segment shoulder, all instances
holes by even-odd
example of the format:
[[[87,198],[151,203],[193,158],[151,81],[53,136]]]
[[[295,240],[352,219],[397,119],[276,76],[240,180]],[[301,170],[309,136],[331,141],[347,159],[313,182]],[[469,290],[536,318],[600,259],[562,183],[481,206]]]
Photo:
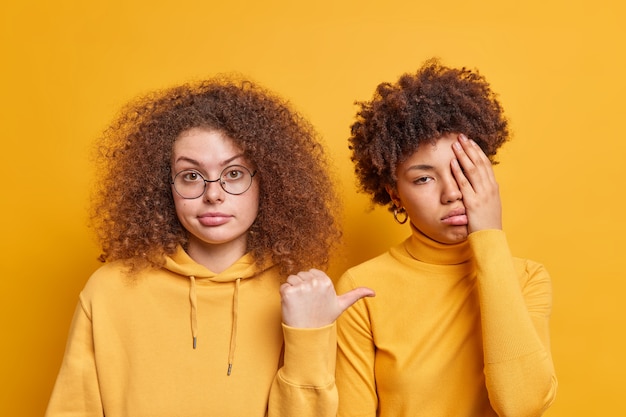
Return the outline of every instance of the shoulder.
[[[114,261],[103,265],[92,273],[84,287],[81,293],[81,299],[84,301],[105,297],[114,296],[126,291],[130,288],[136,287],[146,276],[158,273],[159,269],[150,269],[138,271],[137,273],[130,273],[126,264],[121,261]]]
[[[552,308],[552,297],[553,289],[550,275],[544,266],[540,263],[528,259],[518,258],[513,258],[513,263],[523,297],[529,311],[535,314],[542,315],[549,315]]]
[[[545,272],[545,269],[542,264],[531,260],[512,256],[509,247],[507,237],[503,230],[484,230],[470,234],[468,239],[474,253],[474,257],[480,260],[485,260],[491,262],[495,259],[504,258],[508,258],[512,259],[516,270],[530,274]]]
[[[476,262],[484,268],[497,269],[507,265],[512,261],[513,267],[522,285],[524,285],[529,282],[545,282],[549,283],[550,279],[549,275],[545,267],[541,263],[528,259],[517,257],[512,257],[505,232],[501,230],[485,230],[470,234],[469,241],[472,248]]]
[[[551,287],[551,278],[547,270],[543,264],[529,259],[514,257],[513,260],[513,265],[522,285],[526,287],[530,285],[536,286],[539,285],[547,287]]]
[[[365,261],[350,268],[346,272],[356,276],[367,274],[370,272],[388,268],[392,264],[396,262],[389,250],[375,257]]]
[[[513,257],[513,262],[516,269],[521,273],[525,273],[529,275],[533,275],[542,274],[548,275],[547,271],[544,265],[540,263],[533,260],[527,259],[525,258]]]
[[[348,269],[339,279],[337,284],[339,288],[346,290],[350,288],[354,288],[360,286],[371,286],[381,276],[389,275],[390,271],[395,269],[394,265],[399,263],[389,250],[379,255],[354,266]]]

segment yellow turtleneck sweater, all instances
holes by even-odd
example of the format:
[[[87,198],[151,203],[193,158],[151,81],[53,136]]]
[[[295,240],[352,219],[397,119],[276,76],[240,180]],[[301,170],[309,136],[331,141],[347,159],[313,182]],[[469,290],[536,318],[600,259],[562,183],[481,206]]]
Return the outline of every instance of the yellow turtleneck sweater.
[[[161,269],[149,269],[131,277],[124,273],[123,265],[116,262],[104,265],[94,273],[81,293],[70,331],[65,356],[45,416],[115,417],[298,416],[335,416],[337,407],[337,394],[334,382],[336,342],[335,325],[317,329],[296,329],[281,325],[280,277],[275,267],[257,265],[249,254],[218,275],[195,262],[180,248]]]
[[[532,261],[514,258],[510,254],[504,233],[496,229],[472,233],[466,242],[454,245],[438,244],[413,228],[412,236],[386,253],[348,270],[337,283],[338,294],[359,286],[366,286],[376,290],[376,297],[361,300],[338,319],[337,387],[339,392],[339,416],[434,417],[540,416],[551,404],[555,396],[557,383],[549,346],[549,319],[551,308],[551,285],[549,276],[543,266]]]

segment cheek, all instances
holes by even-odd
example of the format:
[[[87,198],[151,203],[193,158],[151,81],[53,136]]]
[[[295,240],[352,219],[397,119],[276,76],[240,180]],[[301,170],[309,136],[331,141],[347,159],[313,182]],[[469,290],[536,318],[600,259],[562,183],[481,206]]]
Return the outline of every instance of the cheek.
[[[174,206],[176,214],[179,219],[183,218],[185,214],[188,209],[188,204],[190,200],[187,200],[180,197],[174,194],[173,198]]]
[[[424,200],[423,189],[421,190],[416,187],[399,186],[397,194],[400,200],[405,208],[418,207],[422,205]]]
[[[249,200],[247,202],[247,210],[250,216],[256,219],[259,209],[259,195],[258,190],[254,190],[254,191],[250,196]]]
[[[429,203],[429,199],[424,196],[419,196],[414,194],[402,196],[401,200],[405,209],[407,210],[407,212],[412,219],[418,219],[427,216],[432,210],[432,204]]]
[[[253,208],[255,212],[258,212],[260,201],[260,191],[258,183],[255,181],[249,190],[243,195],[245,198],[247,207]]]

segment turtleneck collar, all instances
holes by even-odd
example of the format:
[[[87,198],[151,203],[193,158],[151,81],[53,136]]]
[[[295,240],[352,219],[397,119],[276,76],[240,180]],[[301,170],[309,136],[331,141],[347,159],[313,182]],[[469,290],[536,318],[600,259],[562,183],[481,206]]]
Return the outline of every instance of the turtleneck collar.
[[[444,244],[433,240],[424,234],[411,223],[412,234],[404,243],[405,250],[409,253],[410,256],[417,260],[425,263],[441,265],[453,265],[462,264],[469,261],[472,255],[471,249],[467,240],[456,244]]]

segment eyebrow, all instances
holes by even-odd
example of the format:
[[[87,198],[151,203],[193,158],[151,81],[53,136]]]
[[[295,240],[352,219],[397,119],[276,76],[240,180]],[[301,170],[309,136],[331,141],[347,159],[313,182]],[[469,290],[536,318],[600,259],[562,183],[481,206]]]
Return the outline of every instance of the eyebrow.
[[[427,164],[419,164],[417,165],[413,165],[409,167],[405,170],[405,172],[409,172],[413,170],[434,170],[435,168],[434,166]]]
[[[200,162],[192,158],[184,156],[180,156],[182,157],[177,158],[175,162],[176,163],[183,161],[181,162],[188,162],[195,165],[199,166],[202,165]],[[239,158],[245,156],[241,153],[225,160],[220,163],[222,165],[226,165]]]

